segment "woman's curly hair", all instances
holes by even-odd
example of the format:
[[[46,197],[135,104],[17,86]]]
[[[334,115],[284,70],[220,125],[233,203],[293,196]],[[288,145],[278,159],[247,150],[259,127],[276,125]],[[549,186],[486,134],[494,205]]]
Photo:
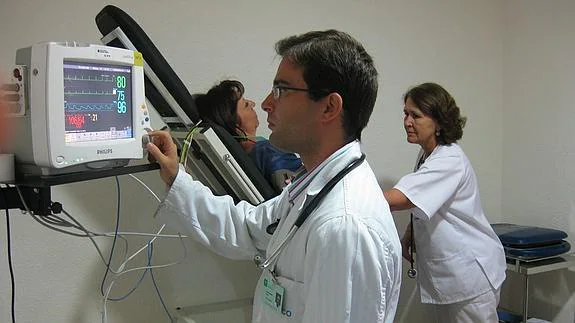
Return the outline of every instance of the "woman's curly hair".
[[[405,103],[409,97],[415,105],[426,115],[430,117],[436,122],[439,127],[439,133],[436,137],[440,145],[447,145],[453,143],[462,138],[463,133],[463,129],[466,123],[467,118],[460,115],[460,110],[452,96],[441,86],[435,83],[424,83],[410,89],[405,93],[403,98]]]

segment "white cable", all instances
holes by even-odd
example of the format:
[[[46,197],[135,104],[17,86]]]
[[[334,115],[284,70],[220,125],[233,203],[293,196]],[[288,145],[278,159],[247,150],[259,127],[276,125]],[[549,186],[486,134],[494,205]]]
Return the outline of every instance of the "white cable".
[[[128,262],[138,255],[140,252],[149,247],[150,244],[154,242],[158,238],[155,235],[149,242],[122,262],[118,268],[117,276],[113,279],[111,281],[104,296],[103,305],[103,314],[102,318],[104,323],[107,322],[107,302],[112,288],[116,280],[121,276],[128,272],[134,271],[130,270],[123,271]],[[157,235],[161,233],[165,227],[165,223],[156,234]]]
[[[122,239],[124,242],[124,252],[122,258],[126,259],[129,247],[129,244],[126,238],[120,235],[117,236]],[[107,264],[105,259],[102,254],[101,251],[98,251],[100,255],[100,257],[104,264],[104,266],[107,266],[110,271],[111,272],[115,274],[117,273],[112,269],[111,264]],[[112,236],[97,235],[95,237],[110,237]],[[97,245],[93,239],[91,239],[95,247],[98,249]]]
[[[121,276],[121,275],[135,271],[149,269],[157,269],[170,267],[181,263],[187,256],[187,249],[184,250],[186,250],[183,257],[180,260],[165,264],[159,265],[154,265],[138,267],[129,269],[122,272],[113,280],[115,280]]]
[[[161,203],[161,199],[154,193],[152,189],[147,186],[144,182],[134,175],[133,174],[129,174],[129,178],[130,177],[136,181],[140,184],[152,195],[153,195],[156,200]]]
[[[97,244],[92,236],[92,235],[96,237],[100,236],[104,236],[93,232],[88,230],[76,219],[68,212],[63,209],[62,209],[64,214],[69,217],[69,218],[83,229],[83,231],[87,233],[90,239],[94,246],[97,250],[99,255],[105,266],[107,266],[110,271],[115,274],[116,273],[111,267],[111,262],[109,265],[106,261],[101,250]],[[124,241],[125,250],[124,248],[124,254],[123,258],[126,259],[127,254],[128,250],[128,244],[129,246],[127,239],[120,234],[116,235]],[[112,237],[114,236],[113,234]]]
[[[166,225],[162,225],[156,234],[133,232],[129,232],[95,233],[86,229],[83,225],[78,222],[72,215],[65,211],[64,214],[70,218],[86,235],[90,240],[96,249],[101,259],[110,272],[117,276],[111,281],[104,298],[104,302],[102,319],[104,323],[107,323],[107,302],[109,295],[116,280],[123,275],[134,271],[143,270],[164,268],[179,264],[187,257],[187,250],[182,235],[160,235]],[[184,249],[184,256],[178,261],[167,264],[141,267],[124,270],[126,264],[144,250],[159,237],[179,238]],[[111,264],[107,263],[100,248],[93,237],[114,237],[115,235],[124,241],[125,246],[124,253],[124,260],[120,266],[116,270],[112,268]],[[129,257],[126,258],[128,247],[128,240],[121,235],[127,235],[150,236],[154,236],[148,243]],[[16,190],[27,213],[40,223],[53,230],[60,231],[59,229],[45,223],[36,216],[29,208],[19,187],[15,185]],[[149,193],[153,195],[158,202],[161,202],[158,196],[142,181],[134,175],[130,174],[128,175],[142,185]],[[5,187],[10,187],[7,183]]]
[[[115,281],[123,275],[134,271],[143,270],[164,268],[180,264],[187,256],[187,249],[182,238],[188,236],[176,235],[162,235],[161,233],[166,226],[164,223],[156,234],[147,233],[129,232],[96,233],[88,230],[82,225],[71,215],[67,212],[63,213],[77,224],[90,240],[96,249],[105,266],[107,266],[110,272],[117,276],[110,282],[104,298],[102,321],[107,323],[107,302]],[[144,250],[159,237],[170,238],[180,238],[184,251],[184,256],[178,261],[166,264],[140,267],[124,270],[125,266],[140,253]],[[125,246],[124,253],[124,260],[116,270],[112,268],[111,264],[106,263],[106,261],[101,250],[93,237],[113,237],[115,236],[120,237],[124,242]],[[153,236],[153,238],[144,246],[130,256],[126,258],[128,247],[128,241],[122,235]],[[18,193],[26,212],[37,221],[52,229],[56,230],[58,229],[42,222],[30,210],[24,199],[19,187],[15,185]],[[129,174],[129,176],[135,180],[145,188],[149,193],[153,195],[156,200],[161,203],[159,198],[147,185],[136,176]],[[10,186],[6,184],[8,188]]]
[[[87,237],[90,235],[88,234],[83,235],[57,228],[46,222],[42,220],[38,217],[31,211],[30,210],[27,204],[19,187],[20,186],[15,186],[16,189],[22,203],[25,209],[26,210],[21,212],[24,214],[28,213],[33,219],[42,225],[52,230],[60,232],[66,234],[81,237]],[[75,229],[82,231],[80,227]]]
[[[111,264],[107,264],[102,252],[98,245],[92,237],[113,237],[115,234],[115,232],[103,233],[98,233],[90,231],[86,229],[70,214],[67,211],[65,214],[82,227],[93,244],[105,266],[110,266],[110,271],[115,274],[119,274],[127,262],[132,259],[136,256],[146,248],[145,245],[129,258],[124,258],[125,260],[122,264],[117,271],[111,268]],[[127,253],[127,241],[123,235],[153,236],[154,237],[150,242],[156,241],[155,240],[160,237],[171,238],[187,238],[187,236],[179,235],[164,235],[160,234],[166,226],[165,223],[158,232],[154,234],[152,233],[126,232],[118,232],[118,237],[124,240],[125,244],[125,256]],[[26,211],[24,211],[33,217],[38,221],[41,221],[31,212],[27,204],[24,199],[19,186],[15,185],[14,187],[16,188],[23,205]],[[10,187],[7,183],[6,186]],[[147,187],[144,183],[143,185]],[[153,194],[153,192],[149,191]]]
[[[118,271],[122,272],[126,264],[134,258],[140,253],[147,248],[148,248],[148,245],[152,243],[157,239],[157,235],[161,233],[165,227],[166,225],[167,224],[163,224],[162,226],[156,234],[149,242],[134,253],[129,257],[118,267]]]
[[[122,272],[118,275],[119,278],[121,275],[135,271],[149,269],[157,269],[170,267],[181,263],[185,257],[185,255],[182,259],[177,261],[165,264],[159,265],[154,265],[138,267],[129,269]],[[114,279],[115,280],[118,278]]]
[[[128,242],[123,235],[153,236],[152,242],[159,237],[170,238],[183,238],[188,236],[176,235],[164,235],[158,234],[165,228],[165,223],[162,227],[159,232],[154,234],[152,233],[124,232],[118,232],[118,237],[122,239],[125,247],[124,252],[123,262],[119,269],[115,270],[106,261],[100,248],[93,238],[96,237],[113,237],[116,232],[102,233],[97,233],[88,230],[75,219],[72,215],[65,211],[66,215],[81,227],[93,244],[105,266],[108,266],[110,271],[115,274],[121,273],[123,268],[127,262],[145,249],[146,247],[144,246],[129,258],[126,258],[128,247]],[[40,222],[41,220],[36,217],[30,210],[25,201],[19,187],[15,186],[24,207],[27,213]],[[145,187],[159,200],[151,190],[142,182],[140,183]],[[44,223],[43,223],[51,229],[55,229]],[[134,178],[139,181],[137,177]],[[6,183],[5,185],[9,187]]]
[[[180,236],[180,240],[182,244],[184,252],[184,254],[180,260],[166,264],[158,265],[153,265],[134,268],[128,269],[121,272],[118,275],[114,280],[127,273],[134,271],[146,269],[153,269],[164,268],[172,266],[181,263],[187,256],[187,249],[183,240]],[[154,243],[153,242],[152,240],[143,248],[148,248],[150,244]]]
[[[87,230],[80,224],[80,225],[84,230],[86,232],[87,236],[90,240],[96,249],[100,258],[104,264],[104,265],[108,267],[112,273],[116,274],[117,272],[111,268],[111,264],[107,264],[102,252],[98,245],[94,240],[93,236],[101,236],[99,235]],[[31,212],[24,199],[19,186],[15,186],[15,187],[23,205],[26,213],[33,217],[35,220],[51,229],[56,229],[45,223],[44,223]],[[124,242],[125,247],[124,254],[124,258],[126,257],[128,248],[128,242],[122,235],[118,235]],[[79,225],[79,222],[73,218],[70,214],[64,213]]]
[[[152,233],[134,232],[118,232],[119,235],[123,235],[128,236],[132,235],[133,236],[154,236],[160,238],[189,238],[189,237],[185,235],[167,234],[156,234]],[[107,232],[109,233],[94,233],[98,236],[104,236],[109,237],[114,235],[116,233],[112,232]]]
[[[123,275],[134,271],[143,270],[164,268],[176,265],[181,263],[187,256],[187,249],[183,240],[180,235],[180,240],[182,244],[184,250],[184,254],[182,258],[175,262],[170,263],[161,265],[153,265],[134,268],[129,269],[121,272],[113,279],[111,281],[106,291],[103,301],[103,306],[102,319],[103,323],[107,323],[107,302],[113,286],[118,279]],[[154,238],[143,248],[148,248],[155,238]],[[162,231],[165,225],[158,231],[158,235]],[[140,249],[136,254],[140,252],[143,249]],[[126,265],[122,264],[121,267]]]

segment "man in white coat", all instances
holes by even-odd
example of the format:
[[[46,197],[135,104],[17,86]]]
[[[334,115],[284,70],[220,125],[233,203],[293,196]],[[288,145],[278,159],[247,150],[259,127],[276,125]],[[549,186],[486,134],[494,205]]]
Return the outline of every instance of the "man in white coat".
[[[328,30],[308,33],[283,39],[276,44],[276,51],[282,58],[270,93],[261,105],[268,114],[268,126],[272,131],[270,142],[280,148],[300,154],[305,168],[279,196],[256,206],[241,201],[236,206],[230,196],[216,197],[204,186],[190,177],[178,163],[176,147],[166,132],[150,132],[152,140],[147,149],[161,166],[161,177],[171,189],[158,210],[158,215],[186,230],[197,240],[218,254],[234,259],[263,258],[259,265],[263,270],[255,292],[252,322],[361,323],[392,322],[396,311],[401,282],[401,248],[398,236],[387,202],[383,197],[377,181],[360,148],[359,140],[373,110],[378,90],[377,74],[372,59],[359,42],[344,32]]]

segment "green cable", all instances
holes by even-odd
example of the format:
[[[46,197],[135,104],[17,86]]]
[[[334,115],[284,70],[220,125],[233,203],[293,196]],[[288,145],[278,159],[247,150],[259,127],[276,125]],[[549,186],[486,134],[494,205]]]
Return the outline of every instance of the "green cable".
[[[193,127],[188,133],[185,138],[184,141],[181,154],[180,157],[179,163],[184,164],[187,158],[188,152],[191,145],[192,140],[193,136],[201,129],[198,127]]]

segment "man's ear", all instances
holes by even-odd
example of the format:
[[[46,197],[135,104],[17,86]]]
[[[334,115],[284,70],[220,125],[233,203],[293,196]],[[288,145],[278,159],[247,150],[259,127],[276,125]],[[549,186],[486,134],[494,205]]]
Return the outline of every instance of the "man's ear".
[[[341,96],[336,92],[332,92],[321,101],[325,102],[322,113],[322,120],[328,122],[341,117],[343,114],[343,100]]]

